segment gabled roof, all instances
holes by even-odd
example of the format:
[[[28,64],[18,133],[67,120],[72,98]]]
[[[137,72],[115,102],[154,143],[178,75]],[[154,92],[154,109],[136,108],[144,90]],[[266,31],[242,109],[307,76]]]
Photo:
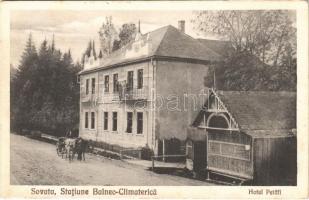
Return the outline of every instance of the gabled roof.
[[[292,135],[294,134],[296,127],[296,92],[277,92],[255,91],[215,91],[211,90],[220,100],[235,120],[239,127],[240,131],[244,132],[249,135],[255,138],[262,137],[278,137]],[[198,127],[205,113],[202,109],[191,126]],[[205,106],[207,106],[207,102],[206,100]]]
[[[215,61],[220,60],[221,56],[206,46],[202,44],[196,39],[195,39],[190,36],[179,31],[179,30],[172,26],[167,26],[166,32],[160,44],[158,49],[156,50],[155,55],[164,56],[174,57],[187,58],[202,60],[204,60]]]
[[[274,92],[242,91],[216,91],[217,94],[221,100],[235,119],[239,125],[241,130],[269,130],[292,129],[296,128],[296,92]]]
[[[108,68],[115,65],[119,65],[125,63],[132,62],[149,58],[156,56],[161,57],[183,58],[187,59],[191,59],[205,61],[217,61],[221,59],[221,55],[218,54],[201,43],[197,40],[181,32],[173,26],[169,25],[155,30],[146,34],[143,34],[140,40],[143,40],[144,44],[148,45],[148,50],[146,54],[143,54],[132,57],[127,57],[126,54],[127,51],[132,49],[135,41],[130,42],[129,44],[114,52],[107,57],[103,59],[102,63],[97,67],[85,70],[79,73],[86,73],[84,72],[100,69]]]
[[[198,38],[200,39],[196,39],[205,46],[212,50],[218,54],[223,55],[221,56],[226,56],[233,52],[236,49],[234,49],[229,41],[213,40],[208,39],[204,39]]]

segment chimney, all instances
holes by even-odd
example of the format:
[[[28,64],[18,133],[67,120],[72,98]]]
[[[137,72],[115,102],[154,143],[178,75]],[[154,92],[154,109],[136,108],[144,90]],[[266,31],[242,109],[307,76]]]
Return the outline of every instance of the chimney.
[[[179,20],[178,23],[178,28],[180,32],[185,33],[185,20]]]

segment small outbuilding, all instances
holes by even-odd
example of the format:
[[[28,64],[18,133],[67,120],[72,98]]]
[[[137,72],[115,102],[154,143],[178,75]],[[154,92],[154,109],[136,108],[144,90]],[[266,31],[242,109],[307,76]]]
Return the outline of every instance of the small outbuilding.
[[[206,102],[193,123],[191,127],[188,127],[186,148],[188,157],[187,160],[187,168],[197,173],[206,172],[208,178],[216,177],[237,180],[241,183],[249,183],[253,185],[296,185],[297,166],[296,121],[296,92],[268,92],[246,91],[217,91],[209,89]]]

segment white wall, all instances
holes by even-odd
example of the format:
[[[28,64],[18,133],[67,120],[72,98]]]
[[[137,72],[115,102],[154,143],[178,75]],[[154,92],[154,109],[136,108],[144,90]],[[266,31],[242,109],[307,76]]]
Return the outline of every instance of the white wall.
[[[151,62],[145,62],[143,63],[103,70],[89,74],[81,75],[81,96],[80,119],[80,136],[84,138],[89,139],[106,142],[112,144],[116,144],[125,147],[138,148],[148,145],[151,149],[154,145],[153,136],[153,110],[152,112],[153,103],[151,95],[151,89],[153,86],[153,68]],[[134,71],[134,87],[137,86],[137,69],[143,69],[143,87],[148,88],[147,92],[148,96],[147,100],[142,102],[132,101],[125,102],[117,100],[113,100],[113,97],[118,95],[113,93],[113,74],[118,73],[118,80],[121,81],[126,80],[128,71]],[[90,119],[90,112],[96,112],[96,126],[94,130],[88,129],[85,128],[85,121],[84,113],[88,111],[89,113],[89,128],[91,124]],[[143,112],[143,134],[137,134],[137,112]],[[127,112],[133,112],[133,120],[132,133],[126,133],[127,117]],[[117,132],[112,131],[112,112],[117,112],[118,118]],[[104,84],[104,75],[109,75],[109,92],[103,92]],[[89,87],[90,95],[85,97],[82,93],[85,93],[85,81],[88,77],[90,80],[90,89]],[[108,130],[103,130],[103,124],[104,120],[103,116],[103,112],[108,112]],[[96,90],[95,95],[91,95],[91,79],[92,77],[96,78]]]

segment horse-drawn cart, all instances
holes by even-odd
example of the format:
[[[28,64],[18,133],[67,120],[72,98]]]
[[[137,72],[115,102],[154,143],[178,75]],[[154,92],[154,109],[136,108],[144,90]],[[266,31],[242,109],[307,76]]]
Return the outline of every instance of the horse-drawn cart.
[[[63,159],[65,154],[65,158],[69,158],[69,161],[71,161],[74,159],[74,155],[77,154],[78,155],[77,159],[80,160],[85,160],[85,152],[88,146],[88,142],[79,137],[80,138],[74,138],[60,137],[57,142],[56,145],[56,147],[57,155],[62,157]]]
[[[65,154],[66,156],[66,149],[65,142],[66,138],[65,137],[62,137],[58,138],[58,140],[56,144],[56,147],[57,155],[62,157],[62,159]]]

